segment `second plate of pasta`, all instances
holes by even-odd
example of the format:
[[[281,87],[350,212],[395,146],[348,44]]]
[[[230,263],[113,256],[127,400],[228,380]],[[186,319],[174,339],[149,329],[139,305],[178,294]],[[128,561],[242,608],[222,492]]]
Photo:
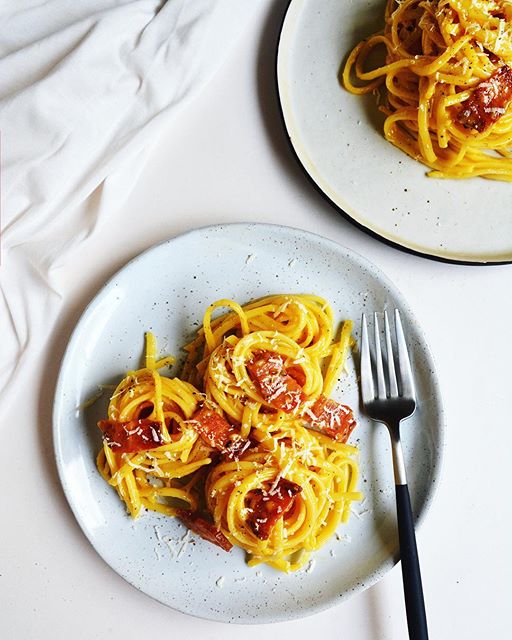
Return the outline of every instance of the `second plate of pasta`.
[[[511,169],[512,111],[512,52],[510,45],[512,18],[507,2],[472,3],[438,0],[397,2],[380,0],[353,2],[291,0],[281,33],[277,66],[279,93],[283,117],[294,151],[310,178],[335,206],[360,226],[390,243],[429,257],[475,264],[512,262],[512,220],[509,211]]]
[[[65,492],[79,523],[99,554],[126,580],[163,603],[196,616],[232,622],[271,622],[302,616],[323,609],[371,585],[397,562],[397,550],[393,482],[387,433],[361,416],[354,355],[361,311],[399,306],[406,321],[421,404],[403,434],[406,455],[412,460],[410,484],[414,513],[421,520],[430,502],[439,469],[443,435],[442,411],[434,368],[424,338],[400,293],[373,267],[348,250],[321,237],[285,227],[241,224],[199,229],[152,248],[124,267],[96,296],[77,325],[63,361],[55,401],[54,432],[57,463]]]

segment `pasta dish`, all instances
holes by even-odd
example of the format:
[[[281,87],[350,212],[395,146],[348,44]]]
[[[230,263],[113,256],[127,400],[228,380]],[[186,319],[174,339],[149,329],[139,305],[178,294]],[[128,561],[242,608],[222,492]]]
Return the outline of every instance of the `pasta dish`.
[[[227,551],[235,544],[246,551],[249,566],[265,563],[285,572],[298,570],[333,534],[340,523],[348,520],[352,501],[362,499],[358,490],[357,448],[346,443],[356,423],[351,409],[330,397],[344,369],[346,358],[353,343],[351,321],[344,321],[339,335],[335,335],[332,310],[324,299],[311,295],[273,295],[242,306],[231,300],[219,300],[207,308],[202,325],[191,342],[184,347],[187,355],[180,377],[168,377],[159,372],[174,362],[172,356],[158,358],[155,336],[147,332],[143,367],[126,375],[112,394],[108,408],[108,418],[98,423],[104,441],[96,462],[102,477],[115,488],[133,518],[145,508],[180,518],[191,530]]]
[[[413,158],[430,167],[429,176],[439,178],[468,178],[476,176],[512,182],[512,2],[505,0],[388,0],[384,18],[384,29],[358,44],[350,54],[343,69],[342,78],[345,88],[355,94],[378,93],[381,100],[380,109],[385,113],[384,132],[386,139]],[[385,59],[380,66],[371,65],[369,59],[373,51],[379,48],[385,52]]]

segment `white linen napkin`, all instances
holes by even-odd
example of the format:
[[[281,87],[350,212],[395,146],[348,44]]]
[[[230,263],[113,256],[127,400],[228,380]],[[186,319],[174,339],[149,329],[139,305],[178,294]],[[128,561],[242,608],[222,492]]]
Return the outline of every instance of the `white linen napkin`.
[[[79,2],[75,0],[18,0],[0,6],[0,105],[2,216],[0,283],[0,398],[6,399],[10,387],[19,379],[29,359],[33,361],[52,327],[60,305],[60,295],[51,275],[56,267],[65,265],[74,247],[88,238],[101,216],[122,206],[143,163],[140,154],[145,152],[158,131],[214,73],[254,12],[255,3],[235,0],[94,0]]]

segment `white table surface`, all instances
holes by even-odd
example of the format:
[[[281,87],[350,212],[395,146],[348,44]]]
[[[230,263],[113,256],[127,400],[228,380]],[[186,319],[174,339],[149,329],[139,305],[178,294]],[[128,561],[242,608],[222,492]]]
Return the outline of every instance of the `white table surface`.
[[[471,267],[442,264],[395,250],[361,232],[336,213],[308,183],[289,149],[279,115],[274,84],[274,51],[285,1],[262,0],[257,17],[213,81],[160,137],[124,210],[108,217],[59,274],[64,295],[64,306],[48,343],[19,390],[19,399],[2,419],[4,444],[8,444],[2,463],[0,537],[0,637],[4,640],[185,638],[207,640],[263,637],[287,639],[334,638],[399,640],[407,638],[400,567],[395,567],[378,585],[330,610],[302,620],[265,627],[237,627],[191,618],[157,603],[124,582],[98,556],[86,540],[67,505],[56,472],[51,435],[51,413],[56,376],[67,339],[81,311],[100,285],[129,259],[155,243],[194,227],[221,222],[248,221],[276,222],[317,232],[357,251],[378,265],[405,294],[423,327],[436,361],[446,408],[447,433],[442,485],[418,536],[431,639],[509,638],[509,611],[512,598],[511,507],[512,432],[510,417],[512,342],[512,267]]]

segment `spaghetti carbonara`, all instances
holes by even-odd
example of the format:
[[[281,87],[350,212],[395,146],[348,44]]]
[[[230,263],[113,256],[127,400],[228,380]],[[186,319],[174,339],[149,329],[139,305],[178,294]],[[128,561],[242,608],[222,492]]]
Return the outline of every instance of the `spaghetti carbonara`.
[[[230,300],[220,300],[209,307],[195,339],[184,347],[188,355],[180,378],[169,378],[158,372],[174,360],[169,357],[157,359],[155,336],[146,333],[145,366],[126,375],[113,393],[108,408],[108,419],[98,422],[103,435],[103,445],[96,462],[105,480],[115,488],[134,518],[145,508],[180,518],[191,530],[228,551],[236,544],[247,552],[249,566],[265,563],[284,571],[295,571],[307,562],[311,552],[320,548],[349,516],[351,503],[362,498],[356,488],[358,475],[357,448],[346,443],[355,423],[351,408],[329,398],[343,369],[352,342],[350,321],[344,321],[339,337],[335,338],[331,308],[323,299],[310,295],[273,295],[242,306]],[[217,316],[218,309],[226,309],[230,312]]]
[[[354,94],[377,92],[383,87],[381,109],[387,116],[384,125],[385,138],[394,145],[432,169],[427,175],[439,178],[467,178],[476,176],[512,182],[512,3],[502,0],[388,0],[386,9],[384,30],[359,43],[350,54],[344,68],[342,76],[344,87]],[[385,60],[383,65],[370,70],[368,60],[372,50],[384,46]]]

